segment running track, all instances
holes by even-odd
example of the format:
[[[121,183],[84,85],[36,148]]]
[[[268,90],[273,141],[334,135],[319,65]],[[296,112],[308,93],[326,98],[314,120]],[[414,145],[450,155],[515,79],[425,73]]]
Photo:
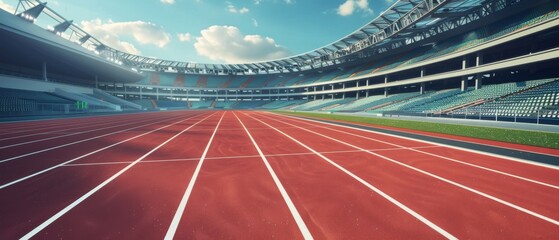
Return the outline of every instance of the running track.
[[[169,112],[132,114],[0,124],[0,239],[34,238],[41,239],[269,239],[469,239],[558,239],[559,232],[559,167],[535,163],[341,126],[257,111],[175,111]],[[547,149],[546,154],[559,156],[559,151]]]

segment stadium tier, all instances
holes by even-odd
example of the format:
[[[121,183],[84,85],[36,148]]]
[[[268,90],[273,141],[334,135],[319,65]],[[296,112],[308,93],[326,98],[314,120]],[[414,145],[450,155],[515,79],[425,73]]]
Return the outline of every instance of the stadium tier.
[[[341,42],[348,48],[322,49],[310,55],[303,55],[285,60],[246,64],[200,64],[166,61],[121,53],[107,57],[109,66],[133,67],[136,81],[120,81],[116,70],[112,78],[84,75],[74,84],[90,89],[87,93],[66,88],[53,88],[47,91],[28,89],[64,99],[67,103],[86,102],[90,111],[166,110],[179,109],[289,109],[297,111],[362,112],[378,114],[389,112],[417,114],[450,114],[507,115],[514,114],[530,117],[544,116],[536,112],[546,110],[546,117],[553,117],[558,104],[552,88],[557,86],[548,82],[559,77],[559,41],[559,1],[527,1],[488,0],[484,1],[445,1],[452,9],[442,6],[410,25],[389,34],[381,40],[367,39],[375,43],[349,38]],[[68,72],[54,72],[47,76],[46,67],[41,71],[7,61],[0,64],[0,76],[16,77],[51,84],[68,81]],[[44,100],[31,100],[6,94],[2,98],[2,106],[15,105],[13,111],[28,111],[38,104],[51,104]],[[16,92],[25,88],[10,86],[9,80],[3,80],[2,88]],[[98,55],[114,53],[112,48],[105,46]],[[491,12],[483,11],[486,6],[497,6]],[[115,60],[116,56],[125,56],[120,60]],[[460,22],[459,17],[470,17]],[[89,69],[94,72],[100,69]]]

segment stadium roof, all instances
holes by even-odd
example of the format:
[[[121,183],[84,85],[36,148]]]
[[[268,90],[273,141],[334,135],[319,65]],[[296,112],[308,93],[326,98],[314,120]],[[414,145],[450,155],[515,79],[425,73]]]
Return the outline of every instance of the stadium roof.
[[[115,63],[139,69],[185,73],[216,74],[260,74],[284,72],[296,72],[336,65],[382,53],[423,40],[468,23],[480,19],[509,5],[528,0],[399,0],[382,13],[367,24],[339,40],[320,48],[298,55],[286,58],[269,61],[239,64],[210,64],[165,60],[126,53],[106,45],[38,0],[23,0],[19,2],[25,11],[43,5],[45,14],[60,23],[50,30],[66,37],[70,40]]]

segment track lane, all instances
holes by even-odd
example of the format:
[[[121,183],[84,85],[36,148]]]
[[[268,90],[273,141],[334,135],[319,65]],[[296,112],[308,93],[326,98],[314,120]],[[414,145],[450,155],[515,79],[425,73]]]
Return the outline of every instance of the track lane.
[[[96,139],[75,144],[71,147],[62,147],[34,154],[22,157],[12,161],[0,163],[0,189],[9,183],[52,167],[73,159],[79,159],[98,152],[99,150],[142,134],[145,132],[156,129],[177,120],[191,115],[175,116],[165,116],[159,120],[135,126],[112,133],[105,136],[99,136]],[[133,148],[142,148],[141,143],[139,143]]]
[[[267,157],[272,167],[282,182],[313,236],[318,239],[335,238],[361,239],[373,236],[383,239],[408,239],[420,236],[430,239],[441,239],[445,237],[432,229],[391,202],[377,194],[347,174],[334,167],[315,154],[310,155],[290,155]],[[268,127],[264,124],[252,118],[253,113],[248,113],[240,117],[266,155],[284,153],[301,153],[310,151],[292,140]]]
[[[149,155],[118,177],[44,229],[37,236],[49,236],[54,233],[65,238],[75,239],[85,236],[94,236],[98,239],[116,238],[123,239],[159,239],[163,238],[184,190],[188,183],[184,183],[185,176],[191,176],[198,161],[156,162],[141,163],[151,158],[172,153],[180,149],[180,153],[187,153],[187,157],[200,157],[203,148],[212,131],[205,130],[206,126],[215,125],[219,119],[219,114],[210,115],[206,113],[181,125],[162,133],[167,139],[176,134],[186,127],[200,121],[199,123],[162,146]],[[76,168],[89,168],[103,165],[85,165]],[[84,219],[88,224],[81,224],[75,219]],[[109,163],[116,159],[108,159]],[[122,167],[127,165],[116,164]],[[87,160],[80,163],[91,161]]]
[[[507,173],[553,185],[559,186],[559,178],[556,177],[559,167],[544,165],[528,161],[516,161],[513,159],[464,150],[421,141],[393,136],[389,136],[385,134],[342,126],[297,118],[284,116],[275,114],[269,114],[268,117],[281,117],[286,119],[290,119],[295,123],[314,128],[319,127],[334,132],[338,135],[341,133],[345,135],[357,136],[359,138],[366,138],[370,140],[376,140],[376,142],[384,142],[390,144],[395,147],[407,147],[414,142],[417,144],[423,144],[441,147],[429,149],[430,148],[412,150],[414,151],[425,154],[445,160],[451,159],[461,161],[465,163]]]
[[[42,222],[46,221],[50,217],[106,179],[125,167],[121,165],[98,165],[94,166],[84,167],[78,169],[74,168],[59,168],[18,184],[0,190],[0,195],[9,197],[0,198],[0,214],[4,217],[0,219],[0,225],[7,226],[0,229],[0,236],[5,236],[9,239],[19,238]],[[124,151],[129,154],[124,160],[133,160],[145,153],[165,140],[164,136],[156,137],[147,135],[142,138],[139,138],[127,143],[133,145],[140,143],[146,147],[141,149],[134,148],[134,149],[129,148],[124,144],[110,150],[117,152]],[[167,126],[173,129],[179,129],[189,123],[185,123]]]
[[[358,161],[349,161],[346,157],[339,155],[331,155],[332,158],[351,169],[371,182],[382,183],[386,190],[398,196],[425,214],[441,224],[446,229],[452,229],[460,238],[472,236],[464,235],[465,231],[472,235],[472,229],[482,231],[475,233],[479,236],[489,236],[500,237],[505,236],[500,231],[509,227],[514,230],[508,230],[509,237],[516,237],[520,236],[531,237],[553,236],[559,232],[558,226],[541,220],[509,207],[479,196],[471,196],[472,192],[466,192],[441,183],[435,179],[427,177],[409,169],[403,169],[399,166],[392,164],[386,164],[375,166],[377,161],[386,162],[386,159],[378,158],[388,155],[394,159],[423,167],[427,165],[432,166],[437,163],[426,163],[416,157],[411,158],[402,151],[384,151],[377,156],[365,153],[352,153],[347,155]],[[485,189],[484,190],[501,188],[513,196],[508,198],[520,204],[529,201],[532,207],[544,211],[549,216],[558,216],[552,196],[557,196],[556,191],[538,186],[533,190],[533,184],[526,184],[520,189],[515,188],[519,182],[504,181],[497,176],[491,175],[486,178],[480,179],[481,183],[476,185]],[[455,175],[460,175],[463,170],[462,180],[466,179],[472,185],[478,177],[479,172],[470,173],[471,169],[465,169],[459,166],[454,168],[445,167],[446,176],[456,179]],[[415,201],[428,203],[433,201],[429,197],[436,196],[445,193],[441,197],[445,202],[436,203],[436,209],[425,209],[428,205],[418,205]],[[324,133],[325,129],[319,130],[315,128],[311,131],[322,132],[337,140],[343,139],[351,144],[354,144],[346,137],[342,137],[343,133]],[[263,116],[267,121],[271,121],[280,126],[288,124],[289,119],[279,118],[270,118]],[[455,216],[459,219],[447,226],[443,220],[448,215]],[[526,197],[515,193],[515,191],[527,190],[523,194],[532,193],[538,196]],[[492,217],[483,214],[497,212],[501,217]],[[494,186],[490,178],[496,178],[501,185]],[[384,171],[400,176],[398,180],[392,178]],[[295,131],[290,132],[296,136],[305,135],[304,133],[299,134]],[[474,208],[480,217],[470,213]],[[428,194],[428,197],[416,194],[418,192]],[[413,186],[417,182],[421,182],[421,186]],[[461,227],[468,226],[464,229],[458,229],[457,224]],[[480,219],[491,219],[492,221],[485,220],[481,223]],[[411,189],[410,193],[405,193],[407,189]],[[475,200],[466,202],[462,199]],[[447,193],[455,193],[447,197]],[[437,211],[441,209],[446,209],[442,212]],[[336,140],[331,142],[336,145]],[[360,145],[360,140],[355,143]],[[401,182],[401,187],[396,183]],[[440,164],[433,167],[438,168]]]
[[[4,136],[0,138],[0,147],[12,145],[23,144],[27,142],[36,142],[42,139],[55,139],[55,137],[61,137],[67,135],[76,134],[80,132],[85,132],[89,130],[94,129],[102,128],[107,126],[116,125],[129,122],[129,119],[114,119],[109,122],[107,118],[96,122],[91,122],[76,124],[65,124],[61,125],[56,128],[52,129],[45,129],[43,128],[34,130],[28,133],[18,133],[11,136]]]
[[[71,144],[82,140],[94,137],[99,135],[108,134],[112,132],[117,131],[121,128],[125,128],[125,127],[152,121],[155,119],[138,119],[133,121],[120,122],[115,124],[111,123],[107,124],[102,127],[92,127],[83,131],[67,133],[60,135],[28,141],[7,145],[1,144],[0,149],[2,152],[2,159],[8,158],[31,151],[35,151],[55,147],[59,145]]]
[[[217,239],[229,238],[234,239],[268,239],[272,238],[287,239],[298,239],[303,238],[296,224],[269,173],[259,157],[238,158],[215,160],[206,160],[201,169],[194,188],[186,206],[174,238],[179,239],[198,239],[202,238]],[[239,155],[258,155],[248,136],[232,112],[227,111],[223,120],[208,151],[207,159]]]
[[[97,116],[86,116],[74,118],[67,118],[43,120],[29,121],[16,122],[0,123],[0,128],[8,130],[0,134],[0,138],[8,137],[12,136],[12,137],[39,131],[50,130],[62,129],[65,127],[71,127],[90,124],[100,122],[107,122],[107,120],[125,120],[129,118],[134,118],[135,115],[140,114],[146,116],[155,116],[158,114],[154,112],[148,112],[144,113],[143,112],[139,113],[127,113],[115,115]]]
[[[34,228],[22,237],[22,239],[28,239],[38,234],[41,235],[46,233],[48,237],[49,230],[43,231],[51,226],[58,226],[59,221],[58,220],[66,217],[68,213],[71,213],[74,208],[81,205],[83,202],[88,200],[98,192],[128,171],[152,153],[183,133],[187,131],[201,122],[205,121],[210,116],[201,116],[201,118],[187,118],[183,121],[177,124],[169,125],[169,127],[165,129],[171,133],[169,134],[165,134],[158,137],[154,137],[147,139],[143,139],[145,143],[154,144],[151,146],[146,146],[142,152],[134,153],[135,160],[131,163],[125,166],[121,166],[119,170],[108,178],[103,180],[91,189],[86,189],[84,194],[75,198],[71,199],[71,203],[67,205],[62,209],[56,209],[55,214],[49,217],[48,219],[37,224]],[[60,230],[55,232],[62,233],[65,231]],[[63,229],[69,225],[62,225]],[[72,222],[76,222],[74,218]]]

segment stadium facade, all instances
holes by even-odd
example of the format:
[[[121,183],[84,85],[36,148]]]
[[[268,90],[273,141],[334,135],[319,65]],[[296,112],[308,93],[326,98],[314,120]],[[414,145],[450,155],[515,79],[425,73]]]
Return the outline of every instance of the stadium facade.
[[[559,118],[559,85],[556,80],[559,76],[559,1],[548,0],[400,0],[366,25],[338,41],[307,53],[283,59],[261,62],[237,64],[204,64],[163,60],[124,53],[104,44],[39,1],[21,1],[15,14],[1,12],[2,51],[8,53],[0,59],[0,87],[14,103],[31,105],[23,108],[36,113],[39,105],[51,103],[44,99],[59,98],[61,102],[57,111],[80,112],[75,102],[87,102],[89,110],[164,109],[191,109],[210,108],[221,109],[244,108],[276,109],[283,108],[308,111],[355,112],[363,111],[381,114],[460,114],[467,117]],[[33,23],[36,17],[47,17],[58,23],[46,31]],[[45,95],[42,100],[26,97],[26,91],[40,91]],[[29,87],[30,82],[41,82],[43,88]],[[8,107],[5,112],[19,112]]]

